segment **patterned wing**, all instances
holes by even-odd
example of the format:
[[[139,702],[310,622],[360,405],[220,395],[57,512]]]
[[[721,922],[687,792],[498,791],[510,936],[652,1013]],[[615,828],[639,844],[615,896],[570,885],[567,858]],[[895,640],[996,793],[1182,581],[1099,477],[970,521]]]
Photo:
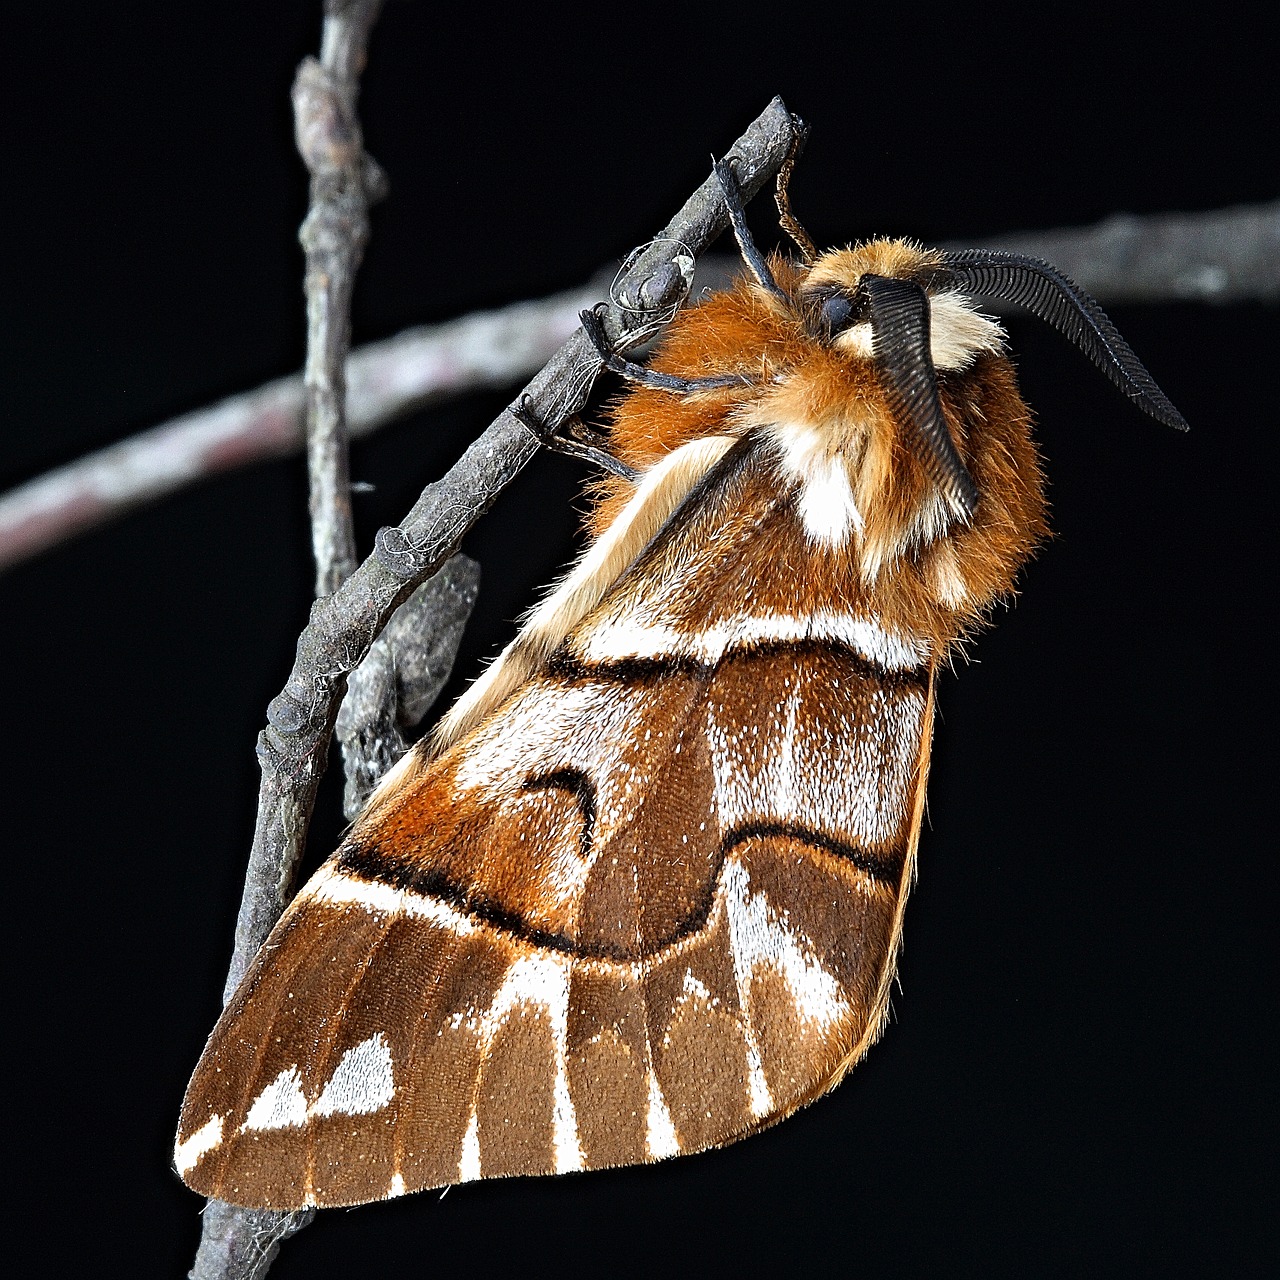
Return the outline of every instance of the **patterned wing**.
[[[375,809],[297,897],[217,1026],[186,1095],[177,1149],[178,1170],[195,1189],[237,1203],[282,1207],[352,1204],[479,1177],[550,1173],[648,1161],[724,1143],[783,1116],[829,1087],[875,1038],[883,1017],[920,819],[932,712],[929,654],[858,611],[853,578],[812,573],[815,553],[759,449],[736,448],[596,609],[502,707]]]

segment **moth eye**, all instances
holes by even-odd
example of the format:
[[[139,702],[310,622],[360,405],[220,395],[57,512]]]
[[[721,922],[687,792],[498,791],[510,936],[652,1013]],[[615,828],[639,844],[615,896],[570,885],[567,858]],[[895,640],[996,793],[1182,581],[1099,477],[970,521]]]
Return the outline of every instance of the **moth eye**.
[[[855,318],[855,307],[853,302],[848,296],[841,293],[834,293],[823,301],[821,309],[821,318],[826,331],[833,336],[847,327]]]

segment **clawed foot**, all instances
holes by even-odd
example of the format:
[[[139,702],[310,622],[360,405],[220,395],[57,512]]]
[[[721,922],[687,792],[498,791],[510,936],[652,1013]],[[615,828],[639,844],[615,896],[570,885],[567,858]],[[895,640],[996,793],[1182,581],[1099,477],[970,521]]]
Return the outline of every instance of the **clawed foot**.
[[[568,435],[550,431],[533,413],[526,394],[518,402],[509,407],[509,412],[547,448],[591,463],[633,483],[639,480],[639,473],[618,460],[600,446],[606,442],[606,437],[587,428],[575,414],[567,420],[560,429],[574,433]]]
[[[645,387],[681,394],[703,390],[749,385],[748,380],[738,374],[689,379],[659,372],[625,359],[611,348],[597,309],[582,311],[580,318],[583,328],[605,367],[629,381]]]

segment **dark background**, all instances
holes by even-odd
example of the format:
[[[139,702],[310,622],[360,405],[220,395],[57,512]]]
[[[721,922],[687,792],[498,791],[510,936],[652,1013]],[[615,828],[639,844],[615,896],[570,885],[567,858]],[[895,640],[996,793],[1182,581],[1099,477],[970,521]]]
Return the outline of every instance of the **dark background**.
[[[882,1043],[836,1093],[768,1133],[729,1149],[644,1170],[478,1185],[322,1217],[286,1248],[273,1276],[682,1273],[713,1267],[886,1276],[1274,1274],[1274,874],[1266,601],[1273,591],[1276,309],[1175,305],[1112,309],[1118,325],[1194,428],[1185,439],[1138,416],[1073,350],[1029,320],[1010,329],[1047,458],[1057,536],[1025,574],[1023,598],[943,684],[930,807],[892,1022]],[[1113,211],[1201,210],[1276,196],[1270,55],[1253,9],[1214,4],[1193,20],[1023,6],[947,20],[878,6],[725,12],[595,8],[569,16],[398,1],[376,27],[361,106],[369,149],[389,171],[393,196],[377,210],[355,310],[356,340],[579,283],[658,229],[774,92],[815,126],[792,196],[820,244],[889,232],[937,240],[1092,221]],[[168,1168],[181,1090],[217,1011],[257,792],[253,739],[286,673],[311,589],[303,472],[294,460],[218,479],[43,556],[0,582],[7,713],[6,1154],[20,1185],[9,1252],[27,1241],[40,1274],[180,1275],[190,1263],[201,1205]],[[8,24],[4,58],[3,485],[182,411],[297,368],[302,360],[301,257],[294,238],[307,190],[292,144],[287,92],[297,60],[319,46],[316,3],[68,4]],[[511,634],[512,620],[573,551],[578,465],[539,457],[468,540],[487,577],[453,687]],[[414,418],[355,450],[362,550],[501,408],[501,393]],[[313,861],[334,843],[340,823],[330,796],[317,823]],[[762,242],[776,242],[767,200],[751,214]]]

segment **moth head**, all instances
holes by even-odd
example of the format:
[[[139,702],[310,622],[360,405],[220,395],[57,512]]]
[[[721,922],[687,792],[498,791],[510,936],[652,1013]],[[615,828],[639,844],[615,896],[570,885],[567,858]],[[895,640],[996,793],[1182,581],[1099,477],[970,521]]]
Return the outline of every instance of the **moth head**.
[[[941,265],[941,256],[904,240],[876,240],[860,246],[828,253],[816,261],[799,290],[800,312],[810,336],[850,359],[874,361],[880,368],[888,408],[908,444],[956,517],[967,523],[976,513],[980,495],[960,456],[943,412],[937,374],[970,368],[980,354],[1001,350],[1005,333],[996,321],[980,313],[973,302],[952,285]]]
[[[815,262],[801,285],[799,300],[807,328],[813,337],[853,356],[876,358],[877,314],[872,302],[877,280],[887,280],[922,291],[929,301],[926,316],[930,361],[936,371],[957,371],[969,368],[980,354],[1003,349],[1005,334],[998,321],[979,312],[976,301],[959,290],[942,267],[942,255],[905,240],[878,239],[859,246],[829,252]],[[886,360],[892,352],[894,339],[903,335],[884,332],[881,324],[879,357]]]
[[[923,467],[957,517],[971,522],[982,498],[952,439],[939,392],[938,373],[963,373],[983,354],[1001,351],[1005,334],[998,322],[978,311],[978,298],[989,298],[1020,306],[1050,323],[1078,346],[1142,410],[1165,424],[1186,430],[1186,424],[1121,337],[1096,301],[1048,263],[1020,255],[988,250],[930,251],[904,240],[875,240],[863,245],[827,253],[814,262],[796,293],[799,313],[810,337],[851,358],[873,360],[880,368],[888,408]]]

